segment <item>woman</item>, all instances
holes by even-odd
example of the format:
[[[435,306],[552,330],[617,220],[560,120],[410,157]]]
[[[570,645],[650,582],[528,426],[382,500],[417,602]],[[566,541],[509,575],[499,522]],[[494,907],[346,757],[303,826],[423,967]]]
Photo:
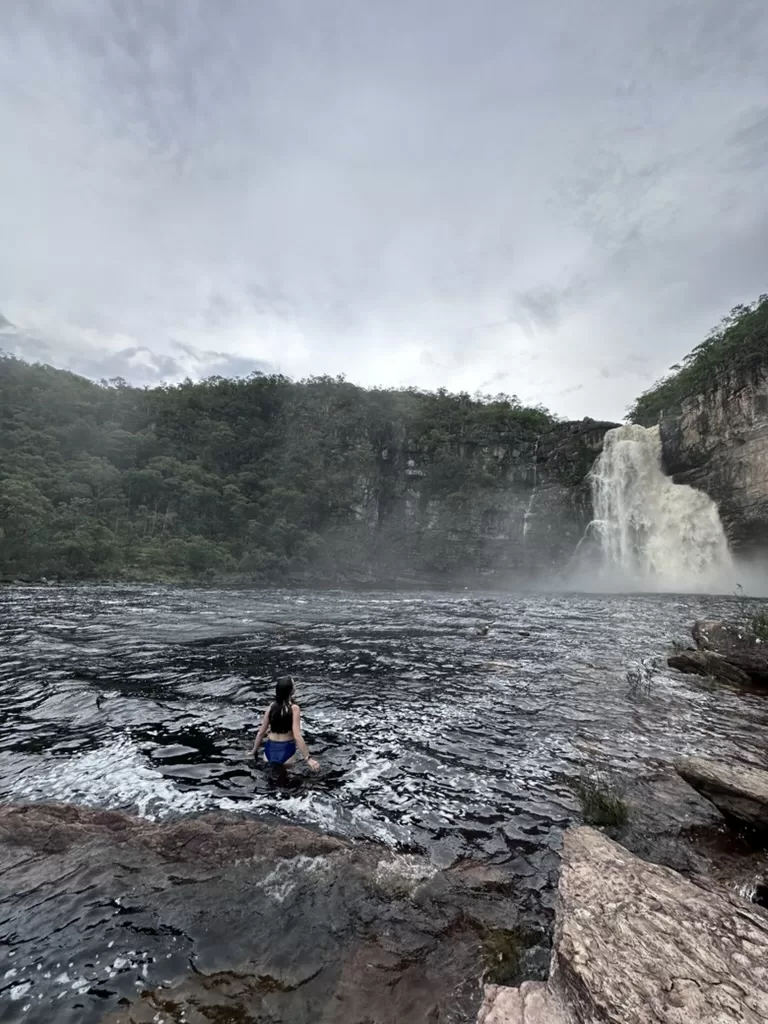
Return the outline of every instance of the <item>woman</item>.
[[[255,757],[263,740],[265,758],[268,762],[287,766],[295,763],[298,749],[309,766],[315,772],[320,766],[310,755],[301,731],[301,714],[299,706],[293,702],[294,684],[290,675],[278,679],[276,685],[275,700],[265,712],[250,755]]]

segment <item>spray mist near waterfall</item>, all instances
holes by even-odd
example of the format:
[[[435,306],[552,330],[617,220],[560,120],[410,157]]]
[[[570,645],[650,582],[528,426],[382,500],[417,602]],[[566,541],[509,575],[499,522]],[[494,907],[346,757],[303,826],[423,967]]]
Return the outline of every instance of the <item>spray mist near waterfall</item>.
[[[737,575],[716,504],[704,493],[686,485],[676,485],[661,469],[661,442],[659,428],[628,425],[607,431],[603,449],[590,475],[595,516],[578,547],[571,564],[570,578],[580,586],[670,592],[709,592],[733,589]]]

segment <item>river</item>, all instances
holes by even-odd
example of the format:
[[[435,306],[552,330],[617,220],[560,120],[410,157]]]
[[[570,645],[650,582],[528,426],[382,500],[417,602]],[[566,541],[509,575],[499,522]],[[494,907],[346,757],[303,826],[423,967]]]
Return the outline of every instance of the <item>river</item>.
[[[355,839],[371,839],[401,851],[424,853],[442,868],[463,857],[494,865],[518,864],[521,854],[540,871],[556,864],[561,831],[580,816],[571,785],[582,770],[601,767],[635,777],[684,753],[762,761],[768,706],[762,696],[717,687],[666,671],[664,657],[673,639],[684,640],[694,618],[734,612],[734,600],[701,596],[257,591],[146,586],[38,586],[0,589],[0,793],[4,801],[59,801],[129,810],[158,821],[207,810],[235,810],[262,817],[279,818]],[[298,767],[287,779],[246,756],[276,674],[294,674],[309,747],[322,765],[316,776]],[[626,671],[643,663],[654,671],[648,687],[628,686]],[[16,936],[7,919],[1,939],[20,959],[30,952]],[[42,916],[36,948],[50,943]],[[19,978],[1,981],[6,996]]]

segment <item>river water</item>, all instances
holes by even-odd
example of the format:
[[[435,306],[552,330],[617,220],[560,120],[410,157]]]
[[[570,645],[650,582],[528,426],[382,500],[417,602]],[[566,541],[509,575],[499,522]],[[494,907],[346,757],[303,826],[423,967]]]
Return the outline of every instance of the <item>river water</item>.
[[[763,696],[719,688],[666,670],[664,656],[673,639],[685,640],[693,619],[734,612],[733,600],[702,596],[251,591],[144,586],[40,587],[0,589],[0,795],[4,801],[63,801],[130,810],[157,821],[217,808],[285,819],[349,837],[373,839],[402,851],[426,853],[440,867],[465,857],[497,865],[516,864],[521,854],[539,866],[555,861],[562,829],[580,816],[570,784],[582,770],[600,766],[636,777],[685,753],[763,761],[768,705]],[[246,756],[262,711],[270,699],[275,674],[294,674],[308,742],[322,768],[316,776],[299,767],[286,778]],[[626,673],[643,662],[654,671],[649,687],[632,689]],[[14,987],[0,975],[0,1000]],[[13,934],[0,934],[0,942],[14,944]]]

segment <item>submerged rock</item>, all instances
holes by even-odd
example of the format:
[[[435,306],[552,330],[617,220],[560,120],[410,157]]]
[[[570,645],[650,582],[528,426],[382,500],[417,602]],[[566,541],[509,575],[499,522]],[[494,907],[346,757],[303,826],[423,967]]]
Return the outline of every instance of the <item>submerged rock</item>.
[[[482,939],[500,929],[518,929],[543,947],[547,943],[537,915],[518,912],[519,882],[511,871],[467,862],[439,871],[428,860],[364,843],[356,844],[304,829],[220,813],[159,825],[124,814],[62,805],[26,805],[0,807],[0,939],[9,941],[14,975],[0,986],[0,1002],[15,992],[3,1021],[39,1024],[56,1024],[162,1024],[259,1021],[298,1024],[401,1024],[424,1021],[458,1024],[475,1020],[482,994],[480,980],[489,967]],[[536,959],[523,950],[515,981],[527,975]]]
[[[566,832],[550,976],[542,1001],[546,1009],[543,1024],[683,1024],[763,1024],[768,1018],[768,914],[714,882],[688,881],[671,869],[647,863],[591,828],[581,827]],[[524,986],[519,988],[517,1001],[511,993],[488,992],[481,1024],[528,1024],[529,1018],[520,1016]]]
[[[680,759],[675,764],[678,774],[690,785],[709,800],[725,815],[749,826],[768,830],[768,771],[744,764],[735,764],[694,757]]]

